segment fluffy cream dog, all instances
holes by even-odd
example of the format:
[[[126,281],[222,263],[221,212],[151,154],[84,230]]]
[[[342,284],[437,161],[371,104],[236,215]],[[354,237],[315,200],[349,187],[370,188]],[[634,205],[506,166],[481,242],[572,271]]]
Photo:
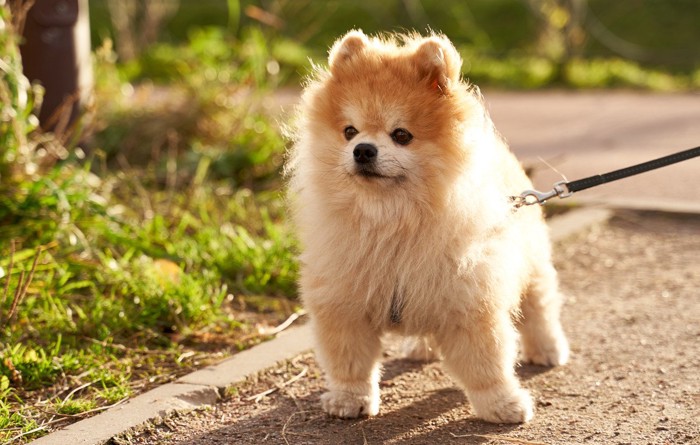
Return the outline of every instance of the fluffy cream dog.
[[[318,68],[305,87],[295,141],[287,166],[295,218],[302,244],[300,290],[315,327],[318,359],[327,374],[328,390],[320,399],[325,412],[344,418],[379,413],[380,337],[388,331],[426,339],[437,348],[449,373],[464,387],[476,415],[490,422],[525,422],[533,416],[532,398],[520,385],[514,371],[520,330],[522,359],[542,365],[565,364],[569,351],[559,320],[561,301],[551,260],[548,233],[538,205],[514,211],[509,198],[532,185],[488,117],[477,89],[460,81],[461,57],[444,35],[370,37],[353,30],[332,45],[328,69]]]

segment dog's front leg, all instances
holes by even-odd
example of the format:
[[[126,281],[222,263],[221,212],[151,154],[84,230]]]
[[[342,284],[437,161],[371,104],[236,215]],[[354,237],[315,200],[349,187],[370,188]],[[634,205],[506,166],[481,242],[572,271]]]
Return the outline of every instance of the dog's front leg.
[[[347,314],[331,314],[323,311],[313,318],[317,345],[316,352],[317,359],[326,373],[328,390],[321,398],[322,406],[327,413],[343,418],[353,418],[363,415],[372,416],[378,414],[380,401],[379,392],[379,382],[380,374],[378,362],[381,354],[380,335],[369,324],[366,320],[348,318]]]
[[[500,313],[492,308],[476,311],[443,331],[437,337],[439,345],[444,357],[444,363],[449,371],[464,387],[476,415],[486,421],[498,423],[518,423],[530,420],[533,414],[532,400],[528,392],[521,387],[514,371],[517,341],[515,332],[507,312]]]

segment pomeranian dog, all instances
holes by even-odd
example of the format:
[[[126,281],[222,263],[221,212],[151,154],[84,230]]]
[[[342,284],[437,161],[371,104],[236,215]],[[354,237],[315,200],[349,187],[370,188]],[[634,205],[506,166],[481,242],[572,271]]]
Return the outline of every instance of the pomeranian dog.
[[[509,197],[533,186],[490,120],[478,89],[460,80],[461,57],[445,35],[398,35],[370,37],[354,29],[338,40],[329,51],[328,69],[317,67],[305,87],[287,170],[293,212],[301,243],[299,290],[315,329],[317,358],[327,376],[328,391],[320,399],[325,412],[345,419],[379,413],[381,335],[392,331],[415,339],[409,356],[440,356],[446,369],[464,388],[476,416],[489,422],[527,422],[533,415],[533,400],[515,376],[519,330],[522,360],[545,366],[565,364],[570,351],[559,320],[561,302],[547,228],[538,205],[515,210]]]

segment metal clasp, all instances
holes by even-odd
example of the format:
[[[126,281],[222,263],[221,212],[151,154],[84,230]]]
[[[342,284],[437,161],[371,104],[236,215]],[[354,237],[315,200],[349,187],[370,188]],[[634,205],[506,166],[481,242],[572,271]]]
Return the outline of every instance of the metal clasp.
[[[527,190],[520,194],[519,196],[510,198],[515,202],[515,207],[518,208],[527,205],[532,205],[537,204],[544,205],[548,199],[555,197],[564,198],[571,196],[573,193],[568,189],[566,181],[562,181],[555,183],[552,190],[546,192],[542,192],[537,190]]]

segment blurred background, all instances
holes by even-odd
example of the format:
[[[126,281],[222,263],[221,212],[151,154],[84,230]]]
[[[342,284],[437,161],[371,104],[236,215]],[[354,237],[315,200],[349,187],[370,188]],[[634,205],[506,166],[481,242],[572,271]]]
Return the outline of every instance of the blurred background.
[[[267,55],[284,67],[283,73],[303,74],[307,55],[318,61],[338,35],[352,28],[360,28],[368,33],[432,29],[446,33],[463,52],[467,62],[464,73],[475,81],[503,87],[532,88],[549,86],[588,87],[628,86],[659,89],[698,88],[699,80],[696,72],[700,58],[700,47],[694,43],[700,38],[700,4],[692,0],[627,0],[619,2],[600,0],[486,0],[444,1],[423,0],[351,1],[274,0],[261,2],[225,0],[180,1],[176,0],[131,0],[122,2],[90,1],[93,46],[98,47],[107,38],[113,39],[121,63],[138,61],[132,75],[153,76],[148,64],[159,56],[165,57],[163,45],[194,44],[204,45],[205,33],[212,39],[221,39],[265,46],[271,53]],[[643,69],[656,70],[680,76],[673,80],[642,73]]]

